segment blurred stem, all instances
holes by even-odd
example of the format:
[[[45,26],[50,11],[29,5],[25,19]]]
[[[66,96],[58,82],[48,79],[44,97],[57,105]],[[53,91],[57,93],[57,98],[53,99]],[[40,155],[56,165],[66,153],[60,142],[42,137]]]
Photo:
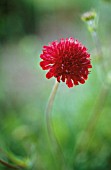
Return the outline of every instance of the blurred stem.
[[[4,164],[2,165],[13,167],[14,169],[18,169],[23,168],[23,169],[28,167],[27,162],[25,161],[23,161],[19,159],[14,155],[10,152],[8,152],[4,151],[1,147],[0,150],[0,152],[2,152],[6,158],[7,159],[14,163],[16,165],[12,165],[6,162],[2,159],[0,159],[0,163]]]
[[[96,102],[94,107],[93,110],[91,117],[90,117],[87,125],[83,133],[82,133],[76,146],[75,151],[76,154],[83,151],[83,150],[87,151],[88,148],[90,143],[93,136],[94,129],[99,119],[105,104],[105,102],[107,98],[109,90],[109,86],[106,84],[102,84],[102,86],[100,90],[99,95]],[[97,33],[96,29],[92,29],[90,32],[92,36],[94,43],[96,47],[96,51],[99,58],[100,58],[102,62],[101,69],[102,74],[103,72],[104,78],[103,76],[104,81],[105,81],[107,73],[106,70],[104,63],[103,56],[103,54],[99,38],[97,34]]]
[[[96,52],[101,62],[101,68],[102,74],[104,77],[105,78],[107,72],[106,71],[106,67],[105,67],[103,54],[101,44],[96,30],[90,31],[91,34],[96,48]]]
[[[88,139],[90,140],[86,139],[89,141],[86,141],[86,147],[87,145],[86,151],[88,148],[90,143],[93,136],[93,132],[95,127],[97,123],[104,108],[105,102],[107,99],[107,97],[109,93],[109,88],[107,85],[105,88],[104,84],[102,88],[101,88],[99,96],[96,103],[95,102],[95,106],[92,114],[90,119],[89,120],[88,124],[86,128],[86,132],[88,133],[90,138]]]
[[[46,121],[47,129],[50,140],[52,140],[53,141],[55,137],[53,131],[53,126],[51,114],[52,109],[54,101],[58,87],[59,83],[56,81],[53,88],[49,98],[47,106],[45,112],[46,117]]]
[[[99,118],[103,108],[104,108],[104,106],[109,90],[109,86],[106,84],[107,85],[103,84],[100,91],[99,95],[94,108],[91,118],[89,120],[87,127],[85,131],[90,135],[88,136],[91,136],[94,128]],[[94,43],[95,44],[98,56],[100,57],[102,61],[101,70],[104,75],[103,79],[104,78],[106,78],[106,74],[107,76],[105,65],[104,66],[103,54],[99,38],[97,34],[97,31],[95,30],[94,29],[91,33]]]
[[[86,130],[86,131],[90,131],[88,132],[92,131],[95,126],[97,121],[99,118],[102,111],[104,107],[105,103],[106,100],[108,95],[109,89],[108,87],[103,86],[100,91],[97,101],[96,101],[94,109],[90,119],[89,120]]]
[[[89,119],[88,123],[84,131],[81,135],[78,142],[76,147],[75,149],[75,153],[78,153],[84,151],[88,152],[87,151],[89,146],[92,140],[94,132],[94,130],[96,126],[101,114],[105,104],[105,102],[109,93],[108,94],[109,90],[108,86],[106,87],[103,85],[101,89],[97,100],[96,101],[95,105],[93,109],[93,111],[90,118]]]
[[[10,169],[18,169],[20,168],[15,166],[11,164],[10,164],[7,162],[1,159],[0,158],[0,163]]]
[[[60,161],[60,165],[64,170],[66,166],[65,165],[64,157],[61,147],[57,138],[56,135],[53,125],[52,117],[51,112],[53,107],[54,101],[57,91],[59,85],[60,84],[56,81],[53,88],[49,98],[47,106],[45,111],[46,119],[47,130],[48,132],[49,138],[52,143],[54,147],[55,149],[56,147],[56,153],[57,151],[56,155],[58,159],[58,157],[60,158],[61,156],[61,161],[63,162],[63,166],[61,162]]]
[[[90,31],[95,45],[96,47],[96,49],[98,56],[102,57],[103,60],[103,55],[101,46],[100,41],[97,34],[96,30],[94,31]]]

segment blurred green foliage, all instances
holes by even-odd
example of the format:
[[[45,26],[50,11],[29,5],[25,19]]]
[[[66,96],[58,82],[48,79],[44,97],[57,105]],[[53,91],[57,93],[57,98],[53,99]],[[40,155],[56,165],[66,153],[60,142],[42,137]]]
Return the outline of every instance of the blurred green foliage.
[[[52,151],[53,145],[49,141],[46,129],[44,111],[50,92],[54,83],[54,79],[50,80],[46,80],[44,71],[41,70],[39,66],[39,57],[43,43],[47,44],[54,39],[59,39],[62,37],[66,37],[73,36],[77,38],[88,47],[90,53],[92,58],[93,68],[86,84],[77,86],[71,89],[67,88],[65,84],[61,83],[56,98],[52,114],[55,131],[59,142],[62,148],[67,166],[65,169],[70,170],[111,170],[111,122],[111,92],[109,91],[107,97],[104,102],[104,106],[101,110],[101,114],[92,134],[88,148],[83,147],[82,151],[78,151],[75,156],[75,148],[78,142],[78,140],[85,128],[98,100],[98,98],[103,80],[100,71],[99,61],[95,61],[95,48],[92,39],[80,17],[82,13],[90,10],[91,9],[95,9],[99,16],[99,23],[98,34],[101,39],[102,48],[104,53],[105,61],[110,62],[110,49],[111,41],[110,37],[111,31],[111,4],[103,2],[102,0],[92,0],[94,1],[84,0],[80,1],[76,0],[55,0],[9,0],[1,0],[0,3],[0,75],[1,79],[0,84],[0,157],[10,163],[18,165],[27,170],[56,170],[60,169],[61,163],[61,159],[59,154],[55,155]],[[4,166],[0,165],[0,170],[9,170]],[[110,78],[110,66],[108,66],[109,76]],[[83,143],[86,139],[85,137]]]

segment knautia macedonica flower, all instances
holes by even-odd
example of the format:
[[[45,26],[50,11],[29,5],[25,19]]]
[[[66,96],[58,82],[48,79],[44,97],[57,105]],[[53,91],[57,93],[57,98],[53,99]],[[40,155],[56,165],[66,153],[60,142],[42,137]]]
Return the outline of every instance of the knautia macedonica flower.
[[[43,51],[40,57],[43,61],[40,62],[40,66],[41,66],[43,70],[48,70],[47,75],[46,73],[46,78],[51,79],[49,78],[55,77],[59,83],[61,81],[66,82],[66,83],[68,87],[74,87],[72,86],[77,85],[80,83],[84,84],[86,79],[88,78],[89,70],[89,68],[93,68],[92,67],[90,60],[90,55],[87,51],[86,47],[84,46],[77,40],[71,37],[72,38],[61,39],[60,42],[56,41],[51,42],[48,46],[43,46]]]

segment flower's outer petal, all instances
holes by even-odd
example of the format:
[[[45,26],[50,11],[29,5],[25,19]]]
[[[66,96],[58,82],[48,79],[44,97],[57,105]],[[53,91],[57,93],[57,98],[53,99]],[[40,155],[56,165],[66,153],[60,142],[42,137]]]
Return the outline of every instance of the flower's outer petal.
[[[75,85],[79,85],[78,80],[77,82],[76,78],[73,78],[74,84]]]
[[[65,81],[65,75],[62,75],[61,81],[62,80],[64,83]]]
[[[42,61],[41,60],[40,65],[44,71],[45,70],[49,69],[53,66],[49,65],[51,63],[47,61]]]
[[[58,76],[57,79],[58,82],[60,82],[61,76]]]
[[[85,81],[83,78],[79,77],[78,80],[82,85],[83,83],[84,85]]]
[[[92,68],[92,65],[90,64],[86,66],[88,67],[86,68]]]
[[[53,77],[53,73],[50,71],[46,74],[46,78],[49,79],[52,77]]]
[[[72,87],[73,87],[73,83],[71,79],[68,77],[66,81],[66,83],[69,88]]]

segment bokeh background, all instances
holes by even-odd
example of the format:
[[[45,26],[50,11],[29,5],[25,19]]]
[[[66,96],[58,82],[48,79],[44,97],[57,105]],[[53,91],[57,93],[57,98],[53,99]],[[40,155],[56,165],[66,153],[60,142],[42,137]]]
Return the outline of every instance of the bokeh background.
[[[69,170],[111,170],[111,94],[109,89],[107,97],[102,96],[101,103],[99,96],[102,82],[107,81],[101,77],[101,70],[99,66],[99,62],[94,59],[95,55],[95,46],[91,36],[87,29],[86,25],[81,21],[81,14],[92,9],[95,9],[98,15],[98,32],[104,53],[105,60],[110,59],[111,37],[111,5],[110,1],[94,0],[0,0],[0,158],[10,163],[22,166],[27,170],[60,170],[64,169]],[[67,164],[65,168],[62,167],[61,156],[56,153],[52,153],[53,143],[50,143],[48,137],[46,129],[44,111],[52,88],[55,80],[54,79],[48,80],[45,77],[45,71],[42,71],[39,65],[40,60],[39,56],[42,50],[42,46],[45,45],[54,40],[58,40],[63,37],[65,38],[71,36],[76,38],[80,41],[88,48],[88,52],[91,53],[93,68],[86,83],[70,89],[63,83],[60,84],[55,101],[52,114],[55,132],[62,149],[64,155],[65,163]],[[75,149],[78,143],[78,141],[85,128],[98,100],[99,97],[99,106],[97,112],[101,112],[98,120],[90,136],[91,139],[88,147],[82,147],[82,151],[78,151],[75,155]],[[8,168],[0,164],[0,170],[8,170]],[[82,137],[81,145],[86,140],[87,136]],[[111,78],[110,74],[107,75]]]

